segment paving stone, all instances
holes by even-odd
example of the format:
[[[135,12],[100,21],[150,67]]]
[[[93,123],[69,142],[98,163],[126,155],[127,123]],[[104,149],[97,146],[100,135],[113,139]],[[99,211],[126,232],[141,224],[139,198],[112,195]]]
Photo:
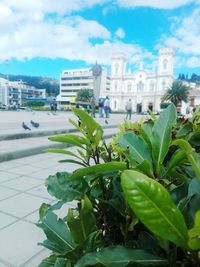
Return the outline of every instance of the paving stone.
[[[42,185],[42,181],[29,177],[25,176],[21,176],[23,177],[20,177],[16,179],[3,183],[3,186],[7,186],[11,188],[23,191],[28,190],[32,188],[40,185],[41,183]]]
[[[26,262],[27,261],[36,254],[41,251],[41,246],[36,245],[38,242],[42,242],[45,238],[44,234],[43,233],[39,228],[34,225],[27,222],[21,221],[19,221],[0,231],[0,240],[4,240],[0,244],[1,257],[3,261],[10,263],[9,267],[10,266],[14,265],[15,266],[19,266]]]
[[[43,259],[44,259],[49,256],[50,256],[50,251],[48,250],[43,250],[35,256],[30,260],[19,267],[34,267],[39,266],[39,265]]]
[[[27,215],[28,215],[38,209],[39,209],[40,205],[44,202],[48,203],[49,201],[46,199],[41,198],[39,197],[33,196],[23,193],[20,194],[9,199],[4,200],[0,202],[0,211],[2,211],[8,214],[21,218]]]
[[[9,225],[15,221],[17,220],[17,219],[8,215],[4,214],[0,212],[0,229],[1,229]]]
[[[17,174],[26,175],[33,173],[36,171],[37,171],[39,170],[35,167],[30,166],[26,165],[22,165],[24,166],[20,166],[10,169],[9,172]]]
[[[4,199],[8,198],[17,194],[18,194],[18,192],[14,190],[0,186],[0,201]]]
[[[45,170],[41,170],[33,173],[29,175],[30,177],[45,181],[48,176],[51,175],[52,175],[52,170],[53,169],[43,169]],[[53,170],[53,173],[57,172],[56,171],[54,172]]]
[[[28,194],[32,194],[40,197],[49,199],[50,200],[54,200],[55,198],[49,194],[45,185],[44,184],[38,187],[27,191],[26,193]]]
[[[11,173],[4,171],[0,171],[0,184],[5,182],[6,181],[18,178],[19,177],[21,176],[18,174]]]

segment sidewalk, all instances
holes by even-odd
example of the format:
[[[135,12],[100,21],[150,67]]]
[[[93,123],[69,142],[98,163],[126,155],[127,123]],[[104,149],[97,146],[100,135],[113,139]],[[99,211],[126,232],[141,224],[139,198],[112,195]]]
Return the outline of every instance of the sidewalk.
[[[46,190],[44,183],[49,174],[54,174],[58,171],[66,171],[71,172],[78,167],[75,165],[58,163],[58,160],[65,159],[65,155],[46,153],[2,163],[0,163],[0,252],[0,267],[37,267],[41,260],[51,253],[37,244],[45,239],[43,232],[33,224],[38,221],[38,209],[42,203],[51,203],[54,199]],[[73,206],[73,202],[63,207],[62,211],[58,211],[58,215],[62,217],[66,212],[68,207]],[[75,150],[73,147],[71,151]]]

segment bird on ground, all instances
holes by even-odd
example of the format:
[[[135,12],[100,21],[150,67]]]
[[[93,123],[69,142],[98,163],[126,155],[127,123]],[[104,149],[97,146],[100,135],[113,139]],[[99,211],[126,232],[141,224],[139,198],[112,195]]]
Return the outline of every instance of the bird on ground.
[[[31,123],[33,127],[37,128],[41,125],[40,124],[31,120],[30,123]]]
[[[24,130],[31,130],[23,121],[22,126]]]
[[[105,120],[105,123],[108,124],[108,122],[109,121]]]

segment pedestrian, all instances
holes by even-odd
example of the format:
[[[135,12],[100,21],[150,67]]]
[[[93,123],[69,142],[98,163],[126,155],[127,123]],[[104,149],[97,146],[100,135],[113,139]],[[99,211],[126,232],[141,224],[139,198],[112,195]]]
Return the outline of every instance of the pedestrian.
[[[109,118],[110,108],[110,99],[108,97],[107,95],[104,103],[104,109],[106,117],[107,118]]]
[[[95,117],[95,107],[96,109],[95,98],[93,94],[90,100],[91,108],[91,113],[92,117],[96,118]]]
[[[132,102],[130,98],[127,102],[125,107],[126,111],[126,118],[127,120],[129,116],[129,120],[131,120],[132,108]]]
[[[99,111],[99,117],[102,118],[104,117],[103,110],[104,112],[104,103],[103,99],[99,99],[99,103],[98,107]]]
[[[52,113],[54,110],[54,104],[52,103],[50,103],[50,108]]]
[[[57,108],[57,103],[55,101],[54,106],[54,111],[56,114]]]

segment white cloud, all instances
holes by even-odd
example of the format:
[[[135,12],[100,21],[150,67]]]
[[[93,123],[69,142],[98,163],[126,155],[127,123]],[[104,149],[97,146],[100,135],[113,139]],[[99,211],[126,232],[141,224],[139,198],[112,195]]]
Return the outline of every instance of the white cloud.
[[[192,68],[196,67],[200,67],[200,8],[196,8],[191,15],[183,18],[175,18],[175,19],[171,26],[171,33],[167,36],[162,36],[161,41],[160,39],[159,44],[165,44],[165,46],[171,47],[175,49],[178,58],[177,62],[179,65],[186,66]]]
[[[119,40],[125,36],[123,29],[119,27],[114,36],[105,26],[94,20],[87,20],[80,16],[76,16],[70,13],[71,11],[91,7],[96,4],[101,4],[109,1],[95,0],[60,0],[56,1],[38,0],[31,1],[23,0],[1,0],[0,7],[1,14],[0,19],[1,36],[0,37],[0,60],[15,58],[19,60],[31,59],[36,57],[57,58],[63,58],[71,60],[82,60],[89,64],[94,63],[96,59],[102,64],[110,64],[111,53],[124,51],[132,63],[137,64],[141,60],[149,57],[148,51],[135,44],[129,44]],[[118,39],[115,38],[117,35]]]
[[[172,9],[180,7],[184,5],[191,4],[189,3],[199,2],[199,0],[116,0],[118,5],[122,7],[129,8],[143,7],[147,7],[159,9]]]
[[[125,37],[125,33],[123,29],[122,28],[118,28],[115,33],[116,36],[122,39]]]

